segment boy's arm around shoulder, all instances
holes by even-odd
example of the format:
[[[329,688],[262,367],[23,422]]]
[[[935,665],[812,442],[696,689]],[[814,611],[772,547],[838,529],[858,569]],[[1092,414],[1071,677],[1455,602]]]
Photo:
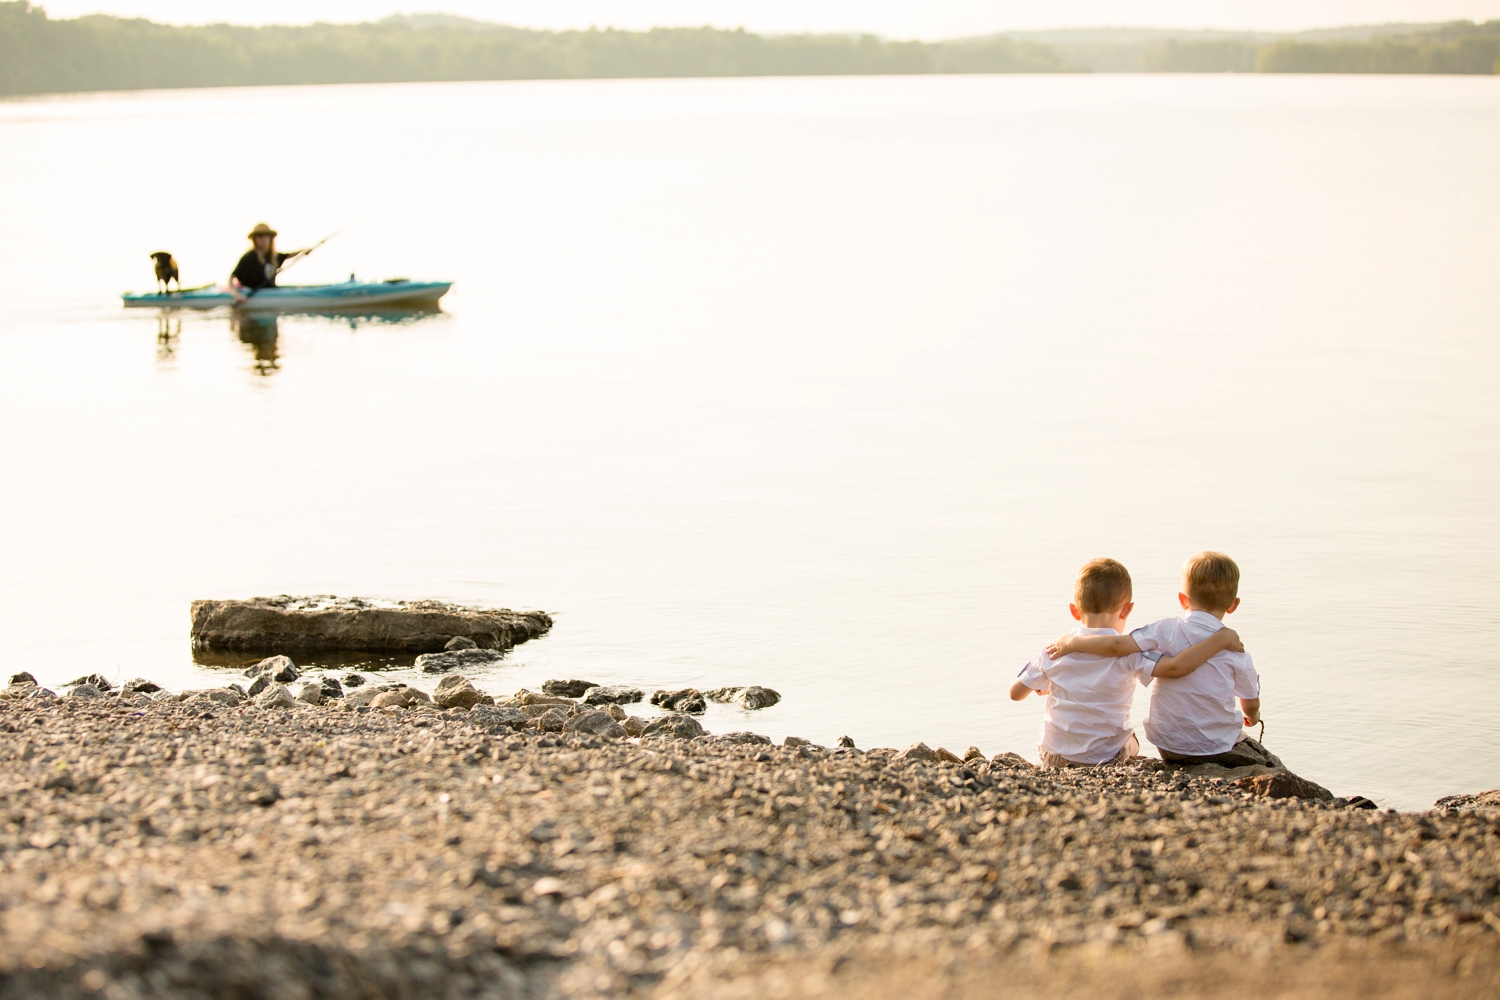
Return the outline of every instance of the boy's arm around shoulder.
[[[1152,677],[1160,679],[1180,678],[1191,673],[1218,653],[1227,650],[1243,653],[1244,648],[1236,631],[1225,627],[1178,654],[1160,659],[1152,670]]]
[[[1141,652],[1140,647],[1130,634],[1120,635],[1079,635],[1070,633],[1061,637],[1046,649],[1047,655],[1054,659],[1070,653],[1082,653],[1091,655],[1119,657]]]

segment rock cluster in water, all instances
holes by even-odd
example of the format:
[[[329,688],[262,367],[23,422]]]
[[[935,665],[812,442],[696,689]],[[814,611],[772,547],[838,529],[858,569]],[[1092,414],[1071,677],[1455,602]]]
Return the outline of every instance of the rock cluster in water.
[[[355,598],[281,596],[272,598],[193,601],[191,608],[191,638],[195,651],[306,654],[346,651],[449,655],[455,667],[495,659],[508,648],[547,633],[553,620],[545,613],[467,607],[436,601],[376,602]],[[464,641],[454,648],[446,648],[455,637]],[[451,668],[434,665],[434,671]]]

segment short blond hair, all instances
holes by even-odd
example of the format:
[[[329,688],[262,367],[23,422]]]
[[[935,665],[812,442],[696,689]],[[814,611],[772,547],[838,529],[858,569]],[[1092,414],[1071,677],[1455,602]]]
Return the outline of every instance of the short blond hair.
[[[1074,602],[1083,613],[1104,613],[1113,612],[1132,599],[1133,593],[1131,578],[1125,566],[1116,560],[1108,558],[1096,558],[1085,564],[1076,577],[1074,591]]]
[[[1214,551],[1204,551],[1190,557],[1183,566],[1184,591],[1194,605],[1211,612],[1224,612],[1236,600],[1240,574],[1237,564],[1226,554]]]

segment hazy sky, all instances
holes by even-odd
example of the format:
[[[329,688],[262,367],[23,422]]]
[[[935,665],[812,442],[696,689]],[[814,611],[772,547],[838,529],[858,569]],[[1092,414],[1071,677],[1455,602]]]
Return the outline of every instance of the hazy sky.
[[[1500,0],[404,0],[258,0],[55,0],[41,4],[55,17],[69,17],[94,11],[174,22],[303,23],[316,20],[362,21],[400,12],[441,11],[524,26],[551,27],[690,25],[742,26],[759,31],[867,31],[897,37],[949,37],[1009,29],[1111,25],[1274,29],[1278,30],[1397,21],[1480,20],[1500,18]]]

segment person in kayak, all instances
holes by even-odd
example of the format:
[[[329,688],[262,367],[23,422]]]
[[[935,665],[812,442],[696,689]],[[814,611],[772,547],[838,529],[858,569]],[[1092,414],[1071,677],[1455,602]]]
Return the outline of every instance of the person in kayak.
[[[284,264],[301,252],[281,253],[275,249],[276,231],[263,222],[257,224],[248,235],[253,247],[241,257],[230,278],[229,285],[237,300],[242,300],[259,289],[276,286],[277,273]]]

